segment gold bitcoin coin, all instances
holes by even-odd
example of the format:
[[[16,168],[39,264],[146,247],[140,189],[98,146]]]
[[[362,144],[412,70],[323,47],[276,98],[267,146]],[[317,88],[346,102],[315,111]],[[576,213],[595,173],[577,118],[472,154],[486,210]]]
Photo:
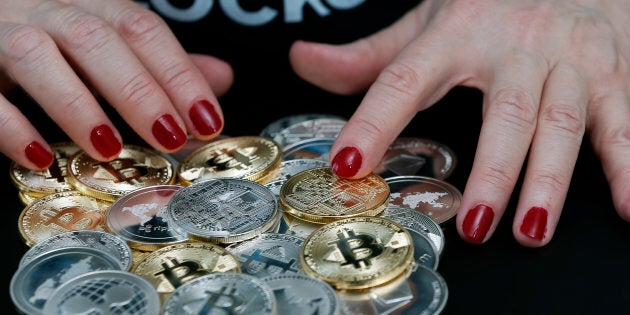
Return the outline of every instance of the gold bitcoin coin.
[[[162,302],[174,291],[183,284],[198,277],[218,272],[241,272],[241,265],[237,258],[227,250],[215,244],[200,242],[187,242],[166,246],[147,255],[132,269],[132,272],[146,278],[156,289],[161,296]]]
[[[30,204],[34,201],[38,199],[40,197],[33,196],[29,194],[22,191],[18,191],[18,196],[20,200],[23,204],[24,206],[28,206]]]
[[[111,203],[105,202],[96,198],[84,195],[77,191],[70,191],[57,193],[47,195],[36,200],[23,209],[18,220],[18,225],[21,235],[28,246],[31,246],[40,241],[54,235],[64,232],[78,230],[93,230],[106,231],[106,216],[107,210]]]
[[[223,139],[208,144],[192,152],[180,165],[178,171],[179,182],[185,185],[189,185],[196,181],[204,179],[229,177],[254,181],[264,183],[269,174],[280,166],[282,159],[282,151],[278,144],[272,140],[261,136],[242,136]]]
[[[354,217],[340,220],[327,224],[316,230],[307,238],[301,250],[300,259],[305,272],[314,277],[325,281],[338,289],[364,289],[378,286],[389,282],[407,273],[413,267],[414,261],[413,254],[414,250],[412,237],[406,229],[391,220],[379,217]]]
[[[70,157],[80,150],[78,146],[71,142],[61,142],[50,144],[54,156],[54,160],[51,166],[45,170],[37,171],[28,169],[12,161],[10,169],[10,176],[14,184],[20,191],[25,193],[32,197],[40,197],[49,194],[58,192],[74,190],[72,186],[67,180],[67,165]]]
[[[330,167],[321,167],[303,171],[292,176],[283,184],[280,190],[279,198],[285,212],[302,220],[317,223],[329,223],[340,219],[357,216],[375,216],[382,212],[388,204],[390,190],[388,185],[383,178],[373,173],[361,179],[345,179],[337,177],[332,171]]]
[[[158,152],[154,150],[138,146],[126,144],[116,160],[108,162],[100,162],[88,156],[84,151],[80,151],[71,158],[68,165],[68,180],[77,190],[87,195],[112,202],[118,198],[136,189],[153,185],[172,184],[175,179],[175,169],[172,163]]]

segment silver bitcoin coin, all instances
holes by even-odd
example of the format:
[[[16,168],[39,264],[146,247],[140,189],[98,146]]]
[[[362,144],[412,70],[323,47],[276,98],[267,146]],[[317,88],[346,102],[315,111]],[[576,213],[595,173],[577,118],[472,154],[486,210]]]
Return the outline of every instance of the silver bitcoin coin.
[[[330,159],[330,152],[335,139],[336,138],[313,138],[298,142],[284,148],[283,153],[283,160],[302,159],[315,159],[328,162]]]
[[[111,270],[99,270],[80,275],[66,282],[55,290],[45,304],[43,310],[43,314],[125,314],[154,315],[159,313],[160,307],[160,301],[157,291],[147,280],[140,276],[127,271]]]
[[[302,273],[302,269],[299,261],[301,247],[304,242],[303,238],[293,235],[288,235],[276,233],[265,233],[248,240],[227,246],[226,249],[232,253],[241,263],[242,272],[262,278],[268,276],[282,274]]]
[[[395,206],[390,204],[384,211],[381,216],[388,218],[398,223],[409,230],[425,235],[433,242],[439,254],[441,254],[443,250],[445,242],[444,232],[438,223],[427,215],[419,211],[405,207]]]
[[[309,120],[297,123],[282,130],[276,134],[273,138],[281,147],[285,148],[293,144],[306,140],[316,138],[336,138],[339,133],[346,123],[347,121],[343,119],[327,118],[317,118],[315,119]]]
[[[278,314],[274,295],[270,287],[259,278],[251,275],[240,273],[214,273],[193,279],[177,288],[165,301],[162,308],[162,315],[199,314],[248,314],[267,315]]]
[[[54,249],[70,247],[88,247],[97,249],[108,253],[115,257],[121,262],[123,270],[129,270],[132,262],[132,253],[130,247],[124,240],[117,236],[106,232],[94,230],[78,230],[65,232],[51,236],[37,243],[24,254],[21,259],[19,265],[22,266],[37,258],[39,256]]]
[[[187,233],[189,238],[223,244],[235,243],[252,238],[261,233],[268,231],[277,221],[278,204],[277,199],[269,189],[262,185],[249,180],[233,178],[217,178],[194,183],[178,191],[172,198],[167,207],[169,215],[173,223]]]
[[[335,290],[327,283],[318,279],[301,274],[280,274],[278,275],[273,275],[262,278],[263,282],[271,288],[274,293],[278,310],[278,314],[305,314],[334,315],[338,314],[339,308],[339,302]]]
[[[259,135],[265,137],[272,139],[280,132],[285,129],[291,126],[307,121],[315,119],[320,119],[324,118],[333,119],[346,120],[343,117],[336,115],[324,113],[302,113],[304,114],[299,114],[288,116],[283,117],[273,122],[268,125],[261,131]]]

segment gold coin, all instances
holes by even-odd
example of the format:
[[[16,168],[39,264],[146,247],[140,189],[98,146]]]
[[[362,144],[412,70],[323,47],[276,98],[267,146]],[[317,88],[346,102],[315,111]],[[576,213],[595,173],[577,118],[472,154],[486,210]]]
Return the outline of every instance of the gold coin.
[[[25,192],[21,191],[19,191],[18,194],[18,196],[23,205],[27,206],[40,197],[33,196]]]
[[[261,136],[241,136],[228,138],[212,142],[192,152],[179,166],[178,175],[180,182],[184,185],[189,185],[198,180],[203,179],[228,177],[249,180],[263,183],[268,179],[271,172],[279,167],[282,160],[282,151],[278,144],[272,140]]]
[[[80,151],[71,158],[68,164],[68,180],[76,189],[87,195],[113,202],[119,197],[139,188],[155,185],[172,184],[175,179],[175,170],[173,164],[158,152],[154,150],[138,146],[126,144],[115,160],[108,162],[100,162],[88,156],[84,151]]]
[[[373,173],[361,179],[345,179],[337,177],[332,171],[330,167],[321,167],[303,171],[292,176],[282,185],[279,196],[284,211],[302,220],[317,223],[329,223],[340,219],[357,216],[372,216],[377,215],[385,209],[388,203],[390,190],[384,179]]]
[[[183,284],[198,277],[218,272],[234,272],[241,273],[241,268],[240,263],[236,257],[227,250],[215,244],[200,242],[186,242],[167,246],[146,255],[131,271],[145,278],[155,287],[163,301],[174,291]]]
[[[338,289],[364,289],[378,286],[389,282],[405,274],[413,267],[414,261],[413,254],[414,250],[412,237],[406,229],[391,220],[379,217],[353,217],[329,223],[314,231],[306,240],[301,250],[300,259],[305,272],[310,275],[325,281]]]
[[[89,196],[84,195],[77,191],[69,191],[57,193],[47,195],[36,200],[23,209],[18,220],[18,225],[21,235],[28,246],[31,246],[40,241],[54,235],[64,232],[78,230],[91,230],[106,231],[106,217],[107,209],[112,204]]]
[[[50,144],[55,159],[50,167],[44,170],[36,171],[28,169],[14,162],[11,163],[10,172],[10,176],[15,186],[22,192],[24,192],[33,197],[40,197],[49,194],[58,192],[74,190],[67,180],[67,165],[70,157],[80,150],[78,146],[71,142],[60,142]]]

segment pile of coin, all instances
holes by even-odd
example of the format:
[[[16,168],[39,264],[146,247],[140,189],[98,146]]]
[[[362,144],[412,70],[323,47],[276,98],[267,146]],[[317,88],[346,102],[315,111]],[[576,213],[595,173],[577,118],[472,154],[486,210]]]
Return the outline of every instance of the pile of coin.
[[[175,314],[220,311],[239,314],[421,314],[439,314],[447,303],[448,289],[437,268],[445,240],[440,224],[455,216],[462,195],[444,180],[452,171],[456,160],[451,150],[437,142],[415,138],[400,138],[393,143],[375,172],[359,180],[340,179],[333,174],[328,164],[329,149],[345,122],[344,118],[323,114],[305,114],[283,118],[271,124],[257,136],[222,137],[212,142],[194,142],[187,155],[176,157],[138,146],[125,145],[120,156],[112,162],[98,162],[71,143],[52,144],[57,162],[48,170],[37,172],[12,164],[11,176],[25,205],[18,222],[20,232],[29,248],[9,284],[11,297],[18,311],[30,314],[73,313],[116,306],[120,312],[139,314]]]

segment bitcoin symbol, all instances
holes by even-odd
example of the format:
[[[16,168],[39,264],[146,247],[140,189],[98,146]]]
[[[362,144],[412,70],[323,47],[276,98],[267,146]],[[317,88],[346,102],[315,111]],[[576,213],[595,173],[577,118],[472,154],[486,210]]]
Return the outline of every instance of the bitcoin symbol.
[[[181,263],[173,258],[170,262],[172,263],[172,267],[168,265],[168,261],[161,264],[164,269],[154,274],[156,276],[163,275],[170,284],[175,288],[179,287],[185,282],[192,278],[195,278],[209,273],[201,269],[201,267],[199,263],[192,261],[185,261]]]
[[[48,225],[52,223],[67,230],[77,230],[90,229],[88,230],[96,229],[98,225],[102,222],[103,218],[98,212],[90,211],[92,212],[84,212],[81,208],[75,207],[68,207],[58,212],[46,221],[44,225]]]
[[[140,178],[148,173],[146,166],[134,164],[134,159],[117,159],[110,162],[104,162],[95,164],[96,167],[99,167],[105,170],[112,176],[115,178],[114,181],[115,183],[126,182],[131,184],[136,183],[141,183]]]
[[[197,313],[201,315],[213,314],[213,309],[219,309],[223,311],[227,314],[237,314],[236,309],[243,304],[243,299],[236,295],[236,288],[232,288],[228,293],[224,293],[228,288],[224,286],[220,290],[219,292],[206,291],[204,292],[208,294],[208,298],[202,309]]]
[[[286,263],[279,260],[262,255],[260,249],[256,249],[250,256],[246,255],[242,255],[242,257],[248,259],[244,263],[245,267],[249,268],[250,264],[256,261],[265,264],[265,269],[267,269],[271,266],[275,266],[281,268],[283,273],[288,271],[295,272],[299,271],[291,267],[296,263],[296,259],[292,258]]]
[[[257,148],[249,147],[248,148],[222,149],[214,153],[205,163],[209,168],[221,171],[232,169],[244,169],[248,167],[259,157],[254,154]]]
[[[380,255],[383,251],[383,245],[376,243],[375,238],[370,235],[366,234],[355,235],[354,231],[350,230],[347,233],[348,237],[341,230],[337,235],[339,240],[329,242],[328,245],[336,245],[342,254],[346,262],[341,266],[345,266],[351,263],[356,268],[360,268],[363,266],[370,266],[371,262],[370,259]]]

